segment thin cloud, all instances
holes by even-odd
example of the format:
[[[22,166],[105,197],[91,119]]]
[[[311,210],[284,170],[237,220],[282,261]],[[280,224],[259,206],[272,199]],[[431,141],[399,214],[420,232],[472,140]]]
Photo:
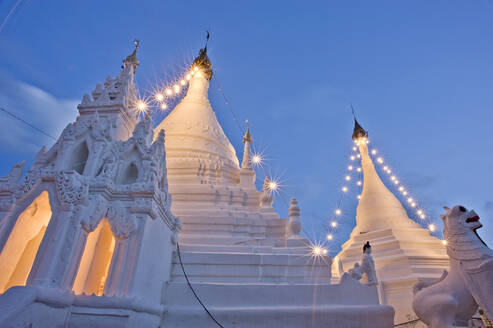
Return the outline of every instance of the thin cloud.
[[[0,106],[10,111],[21,118],[38,127],[49,134],[57,138],[63,129],[69,122],[73,122],[77,115],[77,111],[76,107],[79,102],[78,100],[60,99],[45,91],[37,87],[24,82],[11,79],[4,75],[0,74]],[[0,113],[0,128],[2,132],[2,137],[0,140],[0,151],[16,154],[31,154],[38,151],[44,145],[50,146],[54,141],[28,126],[16,120],[4,113]]]

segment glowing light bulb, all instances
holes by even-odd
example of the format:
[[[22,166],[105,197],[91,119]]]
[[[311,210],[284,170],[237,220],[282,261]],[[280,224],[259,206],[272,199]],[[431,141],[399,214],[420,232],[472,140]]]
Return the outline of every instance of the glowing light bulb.
[[[352,150],[355,151],[358,149],[355,147],[353,147]]]
[[[399,185],[399,181],[397,180],[395,180],[394,183],[395,184],[397,185],[398,183]]]
[[[422,210],[418,210],[417,213],[419,215],[420,215],[424,212]]]
[[[427,217],[423,214],[421,214],[420,217],[421,219],[425,219]]]
[[[357,170],[357,172],[361,172],[362,168],[361,170],[361,167],[358,167]]]
[[[327,236],[327,240],[332,240],[333,239],[333,235],[332,234],[328,234]]]
[[[157,93],[155,96],[155,99],[160,102],[163,101],[164,97],[165,96],[161,93]]]
[[[358,153],[356,157],[359,158],[362,156],[359,154]]]
[[[141,101],[139,101],[137,105],[138,110],[142,112],[146,110],[147,106],[145,102]]]
[[[361,199],[361,195],[359,195],[358,194],[357,199]]]
[[[274,181],[270,181],[268,185],[269,189],[272,191],[276,190],[278,187],[277,183]]]
[[[345,192],[349,191],[348,190],[348,189],[345,185],[343,188],[342,186],[342,191]]]
[[[328,254],[328,250],[327,249],[323,249],[322,253],[325,255]]]
[[[399,191],[403,191],[404,189],[403,185],[402,187],[401,185],[399,188]]]
[[[172,91],[170,88],[167,88],[165,92],[166,92],[167,95],[172,95],[173,92]]]
[[[316,246],[312,248],[312,251],[314,255],[320,255],[322,251],[322,249],[320,247]]]
[[[346,181],[349,181],[351,178],[348,174],[345,178]]]
[[[185,86],[186,82],[185,80],[181,80],[180,83],[182,86]]]
[[[167,105],[164,103],[163,102],[160,106],[161,110],[166,110],[167,109]]]
[[[389,168],[387,171],[388,174],[391,174],[392,172]]]
[[[413,198],[410,197],[406,200],[410,203],[412,203],[413,202]]]
[[[447,244],[447,240],[442,240],[441,243],[446,246]]]
[[[260,155],[256,154],[255,153],[252,157],[252,163],[258,165],[256,164],[260,164],[262,160],[262,157]]]
[[[391,180],[393,181],[397,178],[395,176],[391,176]]]
[[[340,209],[336,209],[335,212],[336,215],[341,215],[342,211]]]
[[[383,169],[385,171],[387,171],[388,167],[389,166],[384,166]]]
[[[331,226],[335,228],[336,226],[337,228],[337,222],[333,221],[331,222]]]
[[[175,93],[179,93],[180,91],[180,86],[179,85],[175,85],[174,87],[174,91]]]
[[[194,72],[196,72],[200,69],[198,67],[194,67],[193,71],[194,69]]]
[[[192,74],[188,73],[185,78],[187,79],[185,80],[190,80],[191,79],[191,75]]]
[[[374,155],[378,152],[376,151],[378,150],[374,149],[370,152]]]
[[[384,161],[382,157],[378,157],[377,160],[378,163],[382,164]]]
[[[403,195],[407,195],[407,191],[403,191],[402,193]]]
[[[350,156],[350,160],[354,161],[355,160],[355,156]]]
[[[362,182],[361,181],[357,181],[357,185],[360,186],[362,185]]]
[[[348,165],[348,170],[351,170],[349,171],[353,170],[353,166],[351,164],[349,167]]]
[[[430,224],[428,227],[431,232],[434,232],[436,228],[434,224]]]
[[[416,203],[412,202],[414,203],[411,203],[411,207],[416,207]]]

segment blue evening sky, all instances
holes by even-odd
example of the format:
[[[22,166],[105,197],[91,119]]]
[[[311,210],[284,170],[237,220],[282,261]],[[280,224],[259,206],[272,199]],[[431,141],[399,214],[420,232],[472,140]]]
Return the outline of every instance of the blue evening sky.
[[[479,233],[493,245],[493,152],[493,0],[462,1],[258,1],[60,1],[23,0],[9,18],[4,20],[18,0],[2,0],[0,6],[0,105],[58,137],[64,126],[75,118],[77,102],[108,75],[117,75],[122,59],[131,52],[133,38],[141,39],[137,83],[142,92],[152,87],[156,80],[170,81],[180,75],[203,45],[205,30],[210,28],[209,55],[213,64],[215,77],[211,83],[210,98],[220,123],[241,157],[242,152],[241,133],[218,88],[219,82],[239,121],[250,119],[255,148],[263,150],[267,158],[266,173],[281,176],[283,190],[275,201],[275,208],[285,217],[289,198],[296,197],[300,203],[305,233],[312,238],[321,238],[340,197],[352,146],[350,138],[353,126],[349,105],[354,104],[360,123],[369,131],[372,143],[429,216],[439,225],[441,206],[461,204],[478,212],[485,226]],[[0,175],[6,175],[12,165],[25,158],[30,166],[35,154],[43,144],[52,145],[52,140],[0,113]],[[334,251],[346,240],[354,224],[357,190],[354,176],[342,205],[343,215],[332,247]],[[258,185],[266,172],[258,170]],[[395,191],[387,176],[384,181]]]

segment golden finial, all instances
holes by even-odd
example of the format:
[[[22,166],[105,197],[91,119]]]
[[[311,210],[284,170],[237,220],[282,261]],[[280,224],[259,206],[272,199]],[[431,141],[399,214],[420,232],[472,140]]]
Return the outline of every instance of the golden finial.
[[[249,129],[249,122],[247,118],[246,123],[247,129],[245,134],[243,138],[243,143],[247,142],[251,144],[252,142],[252,140]]]

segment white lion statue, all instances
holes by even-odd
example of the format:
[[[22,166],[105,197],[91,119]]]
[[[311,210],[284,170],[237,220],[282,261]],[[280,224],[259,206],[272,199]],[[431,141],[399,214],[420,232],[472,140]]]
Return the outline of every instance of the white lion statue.
[[[473,210],[469,211],[462,206],[456,206],[451,209],[444,207],[446,213],[440,216],[444,222],[444,237],[446,241],[447,252],[450,258],[450,272],[445,271],[440,279],[430,282],[420,282],[414,286],[414,294],[413,307],[415,312],[423,322],[434,328],[468,327],[468,322],[480,306],[488,318],[493,319],[493,252],[481,239],[475,231],[483,226],[479,221],[479,217]]]

